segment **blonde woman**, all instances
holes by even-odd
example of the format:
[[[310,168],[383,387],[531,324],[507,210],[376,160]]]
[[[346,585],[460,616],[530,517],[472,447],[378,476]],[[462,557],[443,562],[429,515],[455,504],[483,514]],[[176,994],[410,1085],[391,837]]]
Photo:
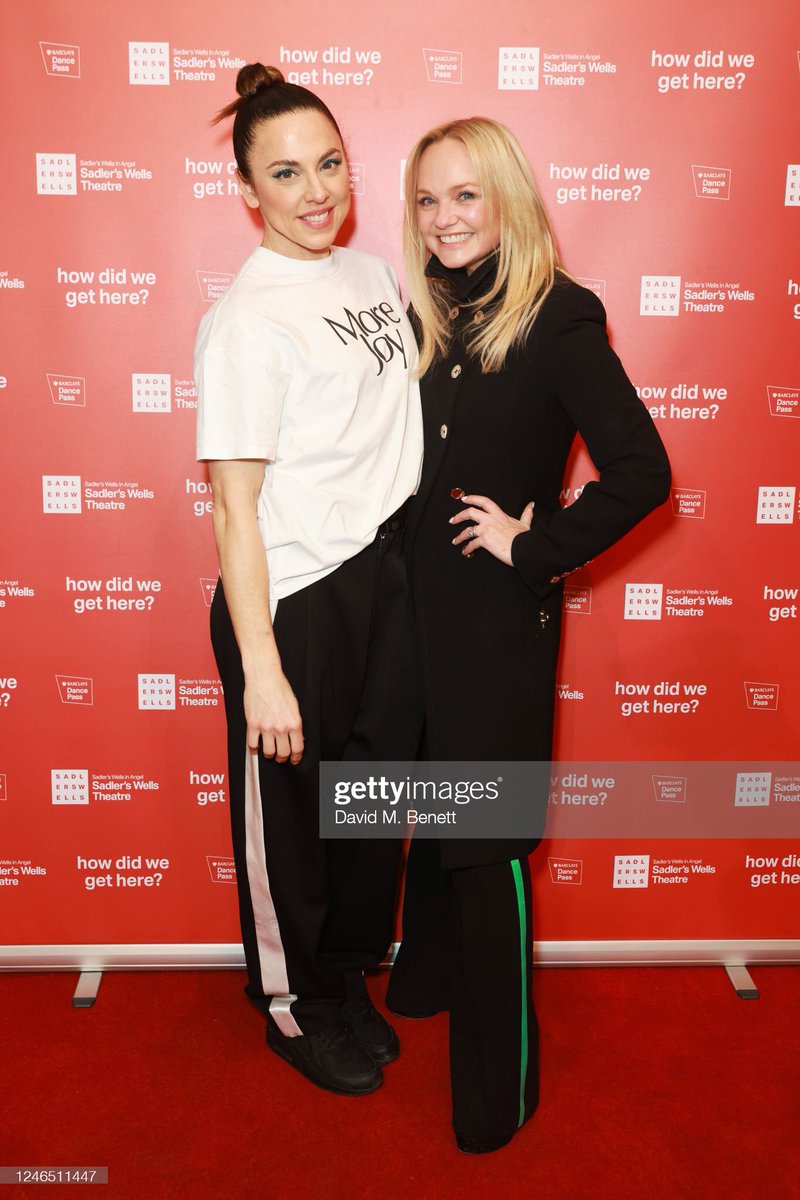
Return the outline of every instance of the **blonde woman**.
[[[563,273],[545,211],[519,143],[505,127],[487,118],[471,118],[435,128],[417,143],[406,166],[405,265],[420,349],[425,454],[421,484],[410,514],[406,540],[424,683],[427,754],[433,760],[548,760],[551,755],[555,678],[560,632],[563,578],[614,543],[668,497],[669,463],[652,421],[608,342],[602,303]],[[518,839],[471,841],[413,839],[409,860],[402,943],[389,987],[388,1006],[400,1015],[421,1016],[449,1008],[453,1123],[459,1149],[479,1154],[504,1146],[538,1105],[537,1025],[530,994],[532,941],[529,854],[538,843],[534,818]],[[571,506],[558,504],[567,460],[576,432],[582,436],[599,475]]]

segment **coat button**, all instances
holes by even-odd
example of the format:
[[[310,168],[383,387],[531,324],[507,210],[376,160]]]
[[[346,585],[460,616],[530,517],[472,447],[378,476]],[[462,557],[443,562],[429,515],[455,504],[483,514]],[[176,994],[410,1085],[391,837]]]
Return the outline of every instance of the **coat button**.
[[[549,622],[550,618],[549,613],[543,610],[539,610],[539,615],[540,625],[543,629]]]
[[[451,488],[450,493],[451,498],[457,500],[462,498],[465,494],[464,490],[459,487]]]
[[[457,364],[452,367],[451,373],[451,378],[456,379],[461,375],[462,369],[461,365]]]
[[[454,320],[458,317],[459,313],[459,307],[452,307],[448,313],[448,317],[450,320]]]
[[[440,435],[442,439],[446,439],[448,432],[448,427],[446,424],[442,424],[440,428]]]

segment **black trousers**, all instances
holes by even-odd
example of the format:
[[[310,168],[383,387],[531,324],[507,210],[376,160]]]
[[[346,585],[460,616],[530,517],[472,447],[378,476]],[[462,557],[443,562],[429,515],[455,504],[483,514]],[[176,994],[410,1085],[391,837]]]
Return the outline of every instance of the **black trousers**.
[[[217,588],[211,612],[212,641],[224,689],[227,720],[231,816],[242,934],[248,972],[247,991],[287,1035],[312,1034],[338,1021],[345,994],[345,971],[379,965],[392,941],[400,840],[320,840],[318,833],[318,768],[320,760],[414,759],[422,726],[422,705],[403,553],[404,518],[398,514],[383,525],[372,544],[324,578],[278,602],[273,625],[284,672],[298,699],[306,747],[300,764],[278,763],[247,751],[242,665],[221,582]]]
[[[442,867],[439,841],[415,836],[409,852],[403,919],[403,938],[392,973],[387,994],[389,1008],[401,1014],[420,1015],[446,1009],[450,1010],[450,1064],[454,1130],[474,1138],[489,1138],[513,1133],[535,1111],[538,1101],[538,1028],[531,996],[532,945],[530,872],[527,859],[449,870]]]

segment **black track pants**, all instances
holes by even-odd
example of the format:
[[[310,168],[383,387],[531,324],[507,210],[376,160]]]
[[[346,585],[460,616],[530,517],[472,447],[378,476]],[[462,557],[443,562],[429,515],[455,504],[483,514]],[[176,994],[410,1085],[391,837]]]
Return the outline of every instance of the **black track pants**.
[[[242,933],[248,971],[247,993],[271,1014],[285,1035],[310,1034],[337,1022],[345,992],[344,970],[378,965],[391,944],[400,840],[320,840],[318,833],[318,767],[320,760],[415,759],[422,722],[419,680],[402,549],[403,520],[397,516],[384,523],[374,542],[327,576],[278,603],[273,625],[284,672],[299,701],[306,746],[301,764],[278,763],[247,751],[241,660],[221,583],[217,588],[211,613],[212,641],[226,697],[231,815]]]

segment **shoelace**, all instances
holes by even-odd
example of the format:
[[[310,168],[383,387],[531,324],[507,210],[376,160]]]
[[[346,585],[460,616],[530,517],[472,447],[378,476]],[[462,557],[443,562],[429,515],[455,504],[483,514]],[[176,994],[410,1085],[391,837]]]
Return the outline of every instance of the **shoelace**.
[[[316,1035],[317,1044],[320,1050],[325,1050],[332,1049],[348,1038],[348,1032],[345,1026],[341,1024],[337,1024],[321,1031]]]

